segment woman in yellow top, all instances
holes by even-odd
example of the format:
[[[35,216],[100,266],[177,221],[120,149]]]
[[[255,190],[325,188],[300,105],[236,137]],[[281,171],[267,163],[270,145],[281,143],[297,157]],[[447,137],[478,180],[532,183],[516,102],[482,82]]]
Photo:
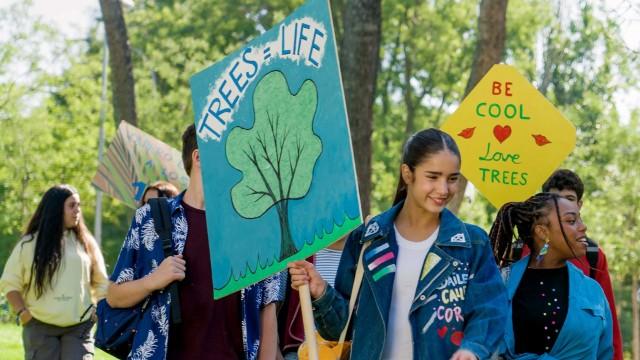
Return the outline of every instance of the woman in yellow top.
[[[94,350],[91,329],[94,322],[92,318],[94,302],[105,296],[108,283],[103,257],[95,240],[84,225],[80,207],[80,199],[76,190],[68,185],[56,185],[45,193],[29,223],[23,236],[11,253],[0,279],[0,291],[6,294],[7,299],[17,314],[17,322],[23,325],[23,340],[25,351],[25,359],[92,359]]]

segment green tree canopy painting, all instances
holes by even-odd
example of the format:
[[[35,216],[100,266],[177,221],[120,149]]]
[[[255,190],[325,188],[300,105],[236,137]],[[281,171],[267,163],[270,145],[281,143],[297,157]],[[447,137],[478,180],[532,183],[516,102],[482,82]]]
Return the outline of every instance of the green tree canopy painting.
[[[230,164],[243,173],[242,179],[231,190],[233,206],[240,216],[251,219],[260,217],[275,205],[278,214],[281,232],[281,246],[279,260],[283,260],[297,252],[289,227],[288,212],[288,200],[303,198],[309,190],[313,175],[313,169],[322,149],[321,139],[313,132],[313,123],[317,106],[317,92],[315,84],[309,80],[304,82],[296,95],[291,92],[282,72],[273,71],[264,76],[257,85],[253,97],[255,121],[252,129],[235,128],[230,132],[226,145],[226,153]]]

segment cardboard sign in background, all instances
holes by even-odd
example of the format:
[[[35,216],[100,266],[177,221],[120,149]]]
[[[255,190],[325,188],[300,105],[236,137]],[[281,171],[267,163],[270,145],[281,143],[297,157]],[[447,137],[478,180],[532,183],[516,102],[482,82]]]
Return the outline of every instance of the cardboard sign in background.
[[[354,164],[329,5],[326,0],[310,0],[273,28],[219,62],[192,77],[191,84],[202,171],[215,298],[220,298],[285,269],[288,262],[305,258],[339,239],[362,223]]]
[[[185,189],[189,180],[184,169],[180,152],[150,135],[122,120],[119,126],[116,135],[109,146],[102,161],[99,165],[96,174],[91,183],[105,193],[121,201],[131,208],[137,208],[146,187],[151,183],[162,180],[170,182],[180,189]]]
[[[459,146],[462,157],[462,172],[489,201],[498,208],[506,202],[515,201],[522,201],[539,191],[541,186],[551,174],[573,150],[576,140],[576,129],[553,105],[514,68],[506,65],[494,65],[462,102],[459,107],[442,125],[442,129],[451,135]]]

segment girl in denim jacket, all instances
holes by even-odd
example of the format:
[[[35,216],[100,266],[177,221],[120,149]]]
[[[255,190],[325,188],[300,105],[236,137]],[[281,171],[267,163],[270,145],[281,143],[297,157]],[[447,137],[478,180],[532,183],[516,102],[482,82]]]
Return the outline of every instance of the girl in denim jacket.
[[[503,356],[508,359],[533,360],[613,360],[612,324],[610,310],[603,291],[597,282],[588,277],[567,260],[585,255],[587,246],[585,225],[581,219],[577,204],[552,193],[540,193],[525,201],[505,204],[498,213],[490,233],[497,261],[502,265],[509,298],[509,311],[506,334],[501,347]],[[514,236],[520,245],[524,244],[532,250],[532,254],[507,267],[514,259],[512,249]]]
[[[349,334],[352,340],[351,359],[393,359],[468,360],[489,358],[503,336],[506,317],[506,293],[494,261],[486,233],[476,226],[465,224],[445,207],[457,191],[460,174],[460,155],[456,144],[448,134],[436,129],[427,129],[414,134],[404,146],[398,189],[393,207],[352,232],[345,245],[334,287],[329,286],[309,262],[300,261],[289,264],[293,288],[309,283],[314,309],[314,315],[319,333],[326,339],[337,340],[347,321],[349,300],[352,295],[358,298]],[[359,294],[351,294],[356,269],[361,252],[364,269],[364,277]]]

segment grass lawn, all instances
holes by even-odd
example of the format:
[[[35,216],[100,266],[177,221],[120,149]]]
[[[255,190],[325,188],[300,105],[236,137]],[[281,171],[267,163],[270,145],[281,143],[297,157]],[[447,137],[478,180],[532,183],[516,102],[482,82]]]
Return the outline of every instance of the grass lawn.
[[[20,360],[24,359],[24,354],[22,344],[21,332],[22,328],[10,323],[0,323],[0,348],[1,353],[0,357],[4,360]],[[98,349],[96,349],[95,360],[113,360],[116,359]]]

